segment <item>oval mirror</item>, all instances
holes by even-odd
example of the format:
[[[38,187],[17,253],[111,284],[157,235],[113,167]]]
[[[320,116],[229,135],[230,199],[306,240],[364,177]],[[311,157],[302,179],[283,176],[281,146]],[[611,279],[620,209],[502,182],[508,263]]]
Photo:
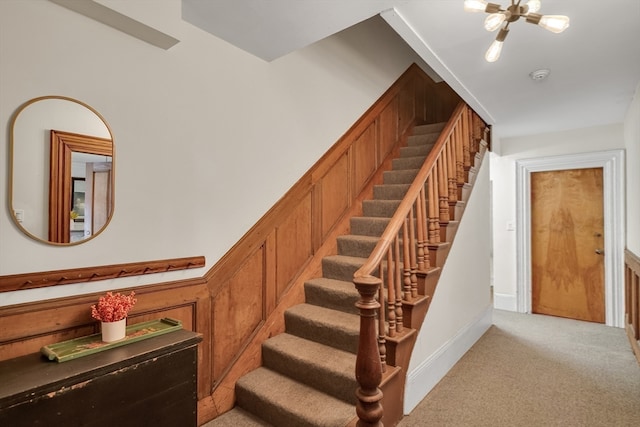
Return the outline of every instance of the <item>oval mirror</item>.
[[[81,243],[96,236],[107,226],[113,213],[114,201],[114,148],[112,132],[106,122],[98,112],[89,106],[75,99],[59,96],[46,96],[33,99],[20,106],[11,121],[9,198],[13,219],[21,230],[34,239],[52,244],[69,245]]]

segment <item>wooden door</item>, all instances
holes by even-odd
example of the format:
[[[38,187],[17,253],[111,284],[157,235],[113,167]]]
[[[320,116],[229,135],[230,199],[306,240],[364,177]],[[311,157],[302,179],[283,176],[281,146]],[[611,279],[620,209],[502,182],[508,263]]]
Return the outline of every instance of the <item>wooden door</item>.
[[[603,323],[605,322],[604,279],[603,181],[601,168],[591,168],[556,171],[535,172],[531,174],[532,311],[537,313]]]
[[[102,230],[107,223],[111,215],[113,208],[112,196],[113,192],[111,185],[112,181],[112,162],[98,162],[96,163],[87,163],[86,168],[85,212],[85,228],[84,233],[86,238]]]

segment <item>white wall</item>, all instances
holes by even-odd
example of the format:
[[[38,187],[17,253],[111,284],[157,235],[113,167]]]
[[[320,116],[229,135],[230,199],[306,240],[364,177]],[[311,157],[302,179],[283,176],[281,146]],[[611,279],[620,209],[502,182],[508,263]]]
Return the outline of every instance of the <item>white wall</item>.
[[[207,266],[202,269],[83,284],[1,293],[0,306],[203,275],[340,137],[418,57],[379,17],[272,62],[264,62],[180,20],[180,1],[142,2],[100,1],[182,41],[167,52],[45,0],[1,0],[0,9],[0,135],[8,136],[11,116],[26,100],[45,95],[63,95],[85,102],[102,114],[113,132],[115,149],[115,213],[107,229],[93,240],[73,247],[57,247],[37,242],[23,235],[12,222],[7,201],[8,174],[0,173],[0,275],[203,255]],[[7,137],[0,138],[0,152],[7,153]],[[3,172],[9,164],[2,155]]]
[[[627,184],[626,188],[627,200],[626,220],[627,226],[627,248],[635,254],[640,256],[640,85],[639,83],[631,105],[626,115],[624,126],[624,137],[626,149],[626,163]]]
[[[407,376],[405,399],[405,414],[409,413],[482,335],[492,324],[492,314],[490,283],[490,269],[489,158],[485,156],[457,232],[426,317],[418,335],[412,355]]]
[[[491,177],[493,184],[493,269],[494,303],[496,308],[513,311],[517,311],[516,244],[516,161],[521,159],[599,151],[624,148],[623,124],[615,124],[568,131],[515,138],[505,138],[500,141],[501,155],[491,155]]]

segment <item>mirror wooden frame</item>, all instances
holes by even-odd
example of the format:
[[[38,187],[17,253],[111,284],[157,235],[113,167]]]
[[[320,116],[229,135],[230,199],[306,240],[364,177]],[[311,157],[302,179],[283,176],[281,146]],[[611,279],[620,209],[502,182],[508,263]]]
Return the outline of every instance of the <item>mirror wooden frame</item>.
[[[106,229],[114,213],[115,195],[115,147],[111,128],[101,114],[86,103],[69,97],[54,95],[46,95],[28,100],[17,109],[12,118],[10,126],[8,200],[12,218],[17,226],[25,235],[43,243],[62,246],[71,246],[89,241]],[[26,228],[17,217],[14,201],[14,191],[16,167],[15,163],[16,147],[16,132],[18,119],[27,108],[41,101],[69,101],[70,102],[84,108],[104,125],[105,135],[99,137],[65,131],[55,130],[55,125],[49,128],[50,150],[48,162],[50,169],[46,175],[49,179],[43,190],[48,192],[49,199],[44,206],[43,214],[50,216],[44,222],[48,229],[41,233],[35,233],[30,228]],[[91,234],[76,241],[70,241],[70,227],[72,204],[71,198],[72,166],[72,152],[105,156],[111,156],[108,175],[106,179],[108,189],[103,197],[108,200],[107,213],[96,228],[92,228]]]
[[[49,192],[49,241],[56,243],[70,243],[70,213],[72,209],[72,201],[71,186],[72,152],[79,152],[113,157],[113,146],[112,141],[108,139],[54,130],[51,130],[51,146]],[[109,199],[109,218],[113,212],[113,204]],[[111,182],[111,175],[108,182]]]

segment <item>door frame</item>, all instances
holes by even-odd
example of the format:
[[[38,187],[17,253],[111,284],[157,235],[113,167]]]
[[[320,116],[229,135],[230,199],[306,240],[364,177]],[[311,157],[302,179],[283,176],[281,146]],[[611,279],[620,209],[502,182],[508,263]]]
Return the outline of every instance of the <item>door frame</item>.
[[[624,149],[595,152],[522,159],[516,161],[516,230],[517,274],[517,311],[523,313],[531,313],[532,297],[531,260],[531,190],[530,183],[531,173],[535,172],[592,168],[603,168],[604,232],[605,236],[604,247],[605,324],[611,326],[624,327],[624,288],[623,284],[625,224],[624,201]]]

